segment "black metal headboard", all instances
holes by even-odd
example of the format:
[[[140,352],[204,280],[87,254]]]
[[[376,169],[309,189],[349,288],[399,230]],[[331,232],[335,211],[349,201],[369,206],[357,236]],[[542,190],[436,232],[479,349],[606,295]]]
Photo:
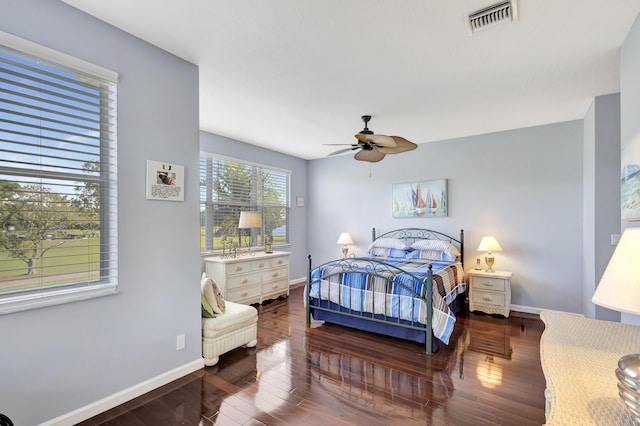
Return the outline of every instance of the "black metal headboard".
[[[424,239],[447,241],[458,246],[461,254],[460,262],[464,264],[464,230],[461,228],[459,239],[438,231],[421,228],[404,228],[390,231],[377,236],[375,226],[372,230],[372,242],[379,238],[395,238],[404,240],[411,244],[412,243],[418,240],[426,240]]]

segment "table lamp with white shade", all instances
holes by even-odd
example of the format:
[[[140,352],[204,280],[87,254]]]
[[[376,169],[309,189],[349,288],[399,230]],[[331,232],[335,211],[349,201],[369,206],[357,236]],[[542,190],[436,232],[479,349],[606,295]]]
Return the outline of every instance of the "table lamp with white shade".
[[[494,236],[484,236],[481,241],[478,247],[477,251],[486,251],[485,261],[488,267],[485,272],[496,272],[491,268],[494,264],[495,259],[492,254],[493,251],[502,251],[501,247]]]
[[[238,228],[242,229],[261,228],[261,217],[260,213],[254,212],[245,211],[241,211],[239,221]],[[251,236],[248,242],[248,249],[250,255],[251,253]]]
[[[625,314],[633,316],[640,314],[640,228],[626,228],[623,233],[599,283],[592,298],[593,303],[603,307],[621,312],[623,316],[623,323]],[[615,373],[618,379],[618,385],[619,395],[634,415],[640,420],[640,353],[626,355],[620,358]]]
[[[349,249],[347,245],[349,244],[353,244],[352,238],[351,237],[349,233],[345,232],[341,233],[337,242],[337,244],[342,244],[343,246],[342,250],[343,256],[344,257],[346,258],[348,254]]]

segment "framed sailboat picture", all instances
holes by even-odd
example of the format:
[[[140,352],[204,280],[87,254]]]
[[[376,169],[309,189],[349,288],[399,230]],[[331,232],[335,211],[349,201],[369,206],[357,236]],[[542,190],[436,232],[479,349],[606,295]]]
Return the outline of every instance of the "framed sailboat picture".
[[[640,220],[640,133],[637,133],[628,141],[622,145],[621,150],[621,218],[624,220]]]
[[[393,217],[398,218],[421,217],[446,217],[448,204],[447,195],[447,182],[445,178],[438,180],[428,180],[406,183],[402,183],[392,184]]]

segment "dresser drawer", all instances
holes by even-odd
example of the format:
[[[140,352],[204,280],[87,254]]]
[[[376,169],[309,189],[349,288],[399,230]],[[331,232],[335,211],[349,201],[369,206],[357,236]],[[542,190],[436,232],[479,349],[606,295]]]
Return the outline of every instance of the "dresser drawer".
[[[252,271],[259,271],[271,268],[271,263],[270,259],[260,259],[262,260],[257,260],[250,262],[250,266]]]
[[[252,262],[239,262],[235,263],[231,263],[226,266],[226,273],[228,277],[235,275],[251,272]]]
[[[476,289],[473,293],[472,298],[474,303],[487,305],[502,306],[500,307],[506,306],[506,302],[505,293],[501,292],[482,291]]]
[[[472,277],[472,286],[475,286],[476,290],[485,289],[495,291],[504,292],[506,288],[506,280],[500,278],[484,277]]]
[[[288,261],[288,257],[278,257],[276,258],[270,259],[271,265],[272,268],[288,266],[289,262]]]
[[[239,287],[231,289],[227,292],[227,299],[240,303],[242,303],[248,299],[255,298],[260,299],[261,289],[259,285],[254,285],[256,286]]]
[[[283,279],[279,280],[266,283],[262,284],[262,292],[263,296],[267,296],[273,293],[288,293],[288,288],[289,284],[287,279]]]
[[[260,273],[253,273],[255,274],[234,275],[230,275],[228,279],[226,284],[226,288],[230,290],[239,287],[249,285],[253,285],[257,284],[261,282],[261,278]]]
[[[264,282],[271,281],[283,278],[287,278],[288,276],[288,268],[284,267],[285,268],[277,268],[269,270],[262,272],[261,276],[261,280]]]

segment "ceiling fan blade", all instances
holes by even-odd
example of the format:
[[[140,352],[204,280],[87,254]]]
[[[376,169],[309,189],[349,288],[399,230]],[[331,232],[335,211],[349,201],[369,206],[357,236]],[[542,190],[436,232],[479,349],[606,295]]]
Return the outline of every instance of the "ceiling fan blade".
[[[354,147],[342,149],[331,153],[327,155],[330,156],[335,155],[350,151],[354,150],[358,146],[354,146]]]
[[[354,136],[360,141],[366,143],[373,143],[379,147],[394,147],[397,145],[395,140],[389,136],[378,134],[367,134],[359,133]]]
[[[409,141],[402,137],[396,136],[392,136],[397,146],[391,147],[378,147],[379,151],[386,154],[392,154],[399,153],[412,150],[417,148],[417,144]]]
[[[350,146],[355,147],[359,145],[357,144],[321,144],[324,146]]]
[[[354,159],[361,161],[374,162],[378,162],[382,160],[385,156],[385,154],[381,152],[374,148],[375,149],[369,150],[362,150],[355,154]]]

